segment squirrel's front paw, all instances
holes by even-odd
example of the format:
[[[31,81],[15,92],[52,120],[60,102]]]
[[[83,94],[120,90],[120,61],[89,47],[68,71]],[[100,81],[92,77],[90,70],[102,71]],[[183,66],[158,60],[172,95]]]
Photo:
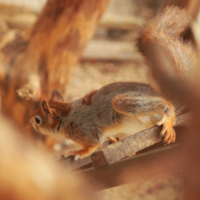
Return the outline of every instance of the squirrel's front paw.
[[[92,154],[99,146],[99,144],[95,146],[86,146],[82,149],[73,151],[71,151],[65,154],[65,155],[69,156],[70,155],[74,156],[74,160],[78,160],[78,158],[83,158]]]
[[[164,141],[162,141],[166,144],[174,143],[176,138],[176,133],[174,129],[172,124],[168,122],[169,123],[165,123],[164,122],[163,127],[160,134],[161,134],[162,137],[164,137]]]
[[[80,159],[80,156],[76,153],[79,151],[70,151],[66,153],[65,152],[65,156],[64,154],[65,158],[66,158],[70,156],[74,156],[74,158],[73,159],[77,161],[79,157]]]

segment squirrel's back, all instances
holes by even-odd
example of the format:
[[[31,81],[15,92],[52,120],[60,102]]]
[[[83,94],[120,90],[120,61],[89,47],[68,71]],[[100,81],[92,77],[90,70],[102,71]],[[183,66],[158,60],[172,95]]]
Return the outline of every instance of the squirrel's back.
[[[194,46],[191,41],[184,41],[181,36],[182,33],[189,28],[190,18],[189,14],[188,14],[187,10],[176,7],[171,6],[166,8],[165,8],[163,12],[159,13],[156,17],[148,21],[142,30],[138,39],[137,45],[140,51],[148,61],[148,57],[146,57],[146,48],[151,44],[159,44],[167,50],[170,57],[173,62],[175,69],[182,78],[186,78],[191,77],[191,74],[194,70],[194,66],[196,65],[197,55]]]

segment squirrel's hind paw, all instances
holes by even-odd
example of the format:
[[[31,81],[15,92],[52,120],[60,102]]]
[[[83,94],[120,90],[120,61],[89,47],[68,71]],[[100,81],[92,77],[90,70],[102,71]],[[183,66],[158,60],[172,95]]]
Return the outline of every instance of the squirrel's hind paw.
[[[172,128],[169,129],[168,128],[164,136],[164,143],[167,144],[174,143],[176,138],[176,133],[174,129]]]
[[[163,142],[166,144],[174,143],[176,139],[176,133],[173,127],[163,127],[162,131],[161,132],[161,136],[165,137],[164,138]]]
[[[164,137],[164,141],[162,141],[166,144],[174,143],[176,139],[176,133],[174,129],[172,124],[168,122],[169,123],[165,123],[164,122],[163,127],[160,134],[161,134],[162,137]]]

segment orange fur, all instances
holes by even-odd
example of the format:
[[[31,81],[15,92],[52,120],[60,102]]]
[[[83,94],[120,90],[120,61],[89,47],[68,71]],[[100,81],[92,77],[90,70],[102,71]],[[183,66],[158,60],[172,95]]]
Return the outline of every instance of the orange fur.
[[[97,91],[96,89],[95,91],[93,91],[89,94],[84,97],[82,101],[82,105],[91,105],[92,103],[92,98],[95,94]]]
[[[81,150],[73,151],[68,152],[66,156],[73,155],[75,156],[78,155],[78,157],[85,157],[93,153],[99,146],[99,145],[94,146],[90,146],[82,145],[83,147]]]

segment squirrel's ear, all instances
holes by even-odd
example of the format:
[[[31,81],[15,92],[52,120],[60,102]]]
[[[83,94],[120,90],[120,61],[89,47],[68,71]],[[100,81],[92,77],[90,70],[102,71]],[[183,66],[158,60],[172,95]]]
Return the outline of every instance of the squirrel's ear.
[[[64,98],[63,97],[58,91],[54,89],[51,94],[51,97],[50,101],[55,101],[64,102]]]
[[[50,108],[47,102],[48,101],[43,100],[41,106],[42,110],[45,115],[48,114],[50,114]]]

